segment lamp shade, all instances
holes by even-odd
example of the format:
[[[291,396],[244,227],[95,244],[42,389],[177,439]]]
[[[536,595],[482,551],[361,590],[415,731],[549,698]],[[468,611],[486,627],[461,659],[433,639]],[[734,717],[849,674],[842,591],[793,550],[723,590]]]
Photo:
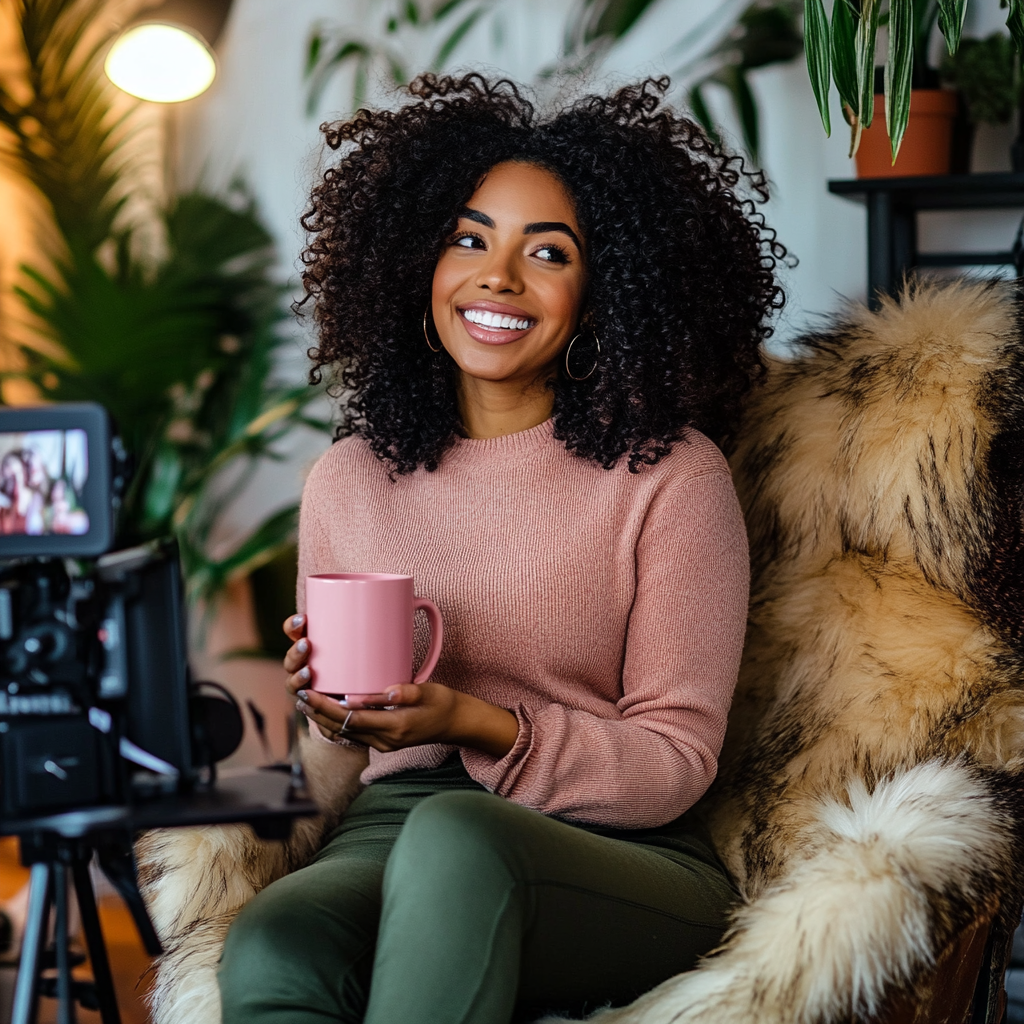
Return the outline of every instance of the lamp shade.
[[[162,23],[148,22],[129,29],[116,40],[105,59],[105,70],[108,77],[119,89],[144,100],[165,103],[184,101],[205,92],[216,75],[216,62],[210,49],[200,37],[183,26]]]
[[[207,89],[215,77],[217,68],[212,49],[221,33],[231,7],[231,0],[165,0],[155,6],[151,6],[121,34],[110,49],[105,64],[106,74],[114,84],[131,95],[154,102],[171,103],[193,98]]]

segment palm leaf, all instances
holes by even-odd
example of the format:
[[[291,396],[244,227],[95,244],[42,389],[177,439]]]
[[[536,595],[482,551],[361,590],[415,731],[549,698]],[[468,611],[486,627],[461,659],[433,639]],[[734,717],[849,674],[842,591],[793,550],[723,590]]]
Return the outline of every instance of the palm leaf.
[[[692,112],[707,134],[709,138],[717,144],[720,140],[716,126],[704,99],[702,88],[704,83],[697,83],[689,90],[689,104]]]
[[[357,40],[346,40],[315,66],[307,68],[307,75],[311,79],[307,99],[307,114],[313,115],[319,103],[323,93],[333,76],[347,61],[354,60],[359,65],[371,52],[371,47],[364,42]]]
[[[613,41],[621,38],[633,27],[652,4],[654,0],[593,0],[588,4],[589,10],[586,22],[588,28],[584,42],[589,43],[599,39]]]
[[[444,40],[438,50],[432,62],[432,69],[440,70],[467,34],[476,24],[484,12],[484,7],[478,7],[463,18]]]
[[[129,117],[115,114],[116,102],[122,98],[101,72],[101,56],[114,31],[98,32],[105,6],[102,0],[17,0],[16,13],[26,70],[18,90],[4,86],[0,92],[0,121],[11,131],[15,145],[6,153],[7,163],[39,189],[52,208],[56,225],[63,235],[81,240],[88,248],[108,237],[124,201],[117,193],[128,157],[125,145],[131,133]]]
[[[132,112],[104,78],[100,59],[111,34],[95,31],[105,0],[15,0],[26,72],[17,88],[0,85],[0,124],[9,130],[11,143],[1,157],[49,202],[58,236],[47,267],[24,267],[16,291],[35,323],[35,336],[24,341],[22,374],[50,400],[97,400],[109,408],[135,461],[136,473],[123,503],[119,540],[125,544],[175,532],[178,538],[191,594],[209,600],[226,580],[272,557],[295,532],[294,509],[275,513],[244,537],[229,559],[210,557],[210,540],[220,515],[260,460],[280,458],[276,446],[297,425],[323,430],[329,426],[305,411],[318,390],[277,385],[273,377],[279,347],[282,288],[271,281],[271,238],[256,216],[253,204],[237,189],[229,201],[195,193],[183,195],[159,214],[168,253],[155,267],[139,264],[131,226],[116,227],[129,177],[147,157],[132,148]],[[323,42],[309,48],[315,66]],[[365,62],[368,51],[355,48],[354,59]]]

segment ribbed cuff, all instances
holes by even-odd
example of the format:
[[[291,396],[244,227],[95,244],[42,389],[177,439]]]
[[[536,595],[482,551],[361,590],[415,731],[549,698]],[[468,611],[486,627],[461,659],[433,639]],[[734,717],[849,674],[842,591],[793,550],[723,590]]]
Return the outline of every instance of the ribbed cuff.
[[[505,796],[512,789],[523,769],[533,743],[534,725],[523,705],[507,709],[516,716],[519,726],[517,737],[510,751],[499,759],[477,750],[466,748],[461,748],[461,755],[464,766],[471,777],[492,792]]]

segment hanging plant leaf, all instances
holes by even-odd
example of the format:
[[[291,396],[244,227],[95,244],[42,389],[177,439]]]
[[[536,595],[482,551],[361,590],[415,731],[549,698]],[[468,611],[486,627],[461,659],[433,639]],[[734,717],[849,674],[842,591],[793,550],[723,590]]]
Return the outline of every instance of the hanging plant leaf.
[[[865,129],[871,126],[874,103],[874,84],[875,50],[879,9],[879,0],[863,0],[855,36],[855,45],[858,105],[856,109],[860,125]]]
[[[1018,53],[1024,53],[1024,0],[1008,0],[1008,14],[1006,23]]]
[[[890,138],[892,161],[894,165],[908,123],[911,99],[911,82],[913,66],[914,34],[914,0],[890,0],[888,57],[885,69],[885,109],[887,130]]]
[[[830,41],[828,20],[822,0],[805,0],[804,11],[805,54],[809,77],[826,135],[829,136],[831,130],[828,103],[831,80]]]
[[[967,6],[967,0],[938,0],[938,22],[940,30],[946,43],[948,53],[952,55],[956,53],[959,47]]]
[[[847,109],[856,113],[858,109],[858,89],[855,56],[855,41],[857,22],[857,15],[847,0],[835,0],[832,17],[831,36],[831,53],[832,75],[848,120]]]

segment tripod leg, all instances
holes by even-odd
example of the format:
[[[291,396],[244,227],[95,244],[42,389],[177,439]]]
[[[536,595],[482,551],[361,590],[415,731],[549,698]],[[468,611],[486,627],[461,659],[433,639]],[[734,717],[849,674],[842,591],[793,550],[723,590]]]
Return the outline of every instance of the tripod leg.
[[[31,869],[29,902],[13,1005],[11,1024],[36,1024],[41,954],[46,937],[51,903],[51,880],[50,865],[46,863],[34,863]]]
[[[70,961],[68,915],[67,869],[63,863],[58,863],[54,866],[53,877],[54,899],[56,907],[54,942],[56,955],[58,1012],[58,1024],[75,1024],[75,1005],[72,994],[72,981]]]
[[[102,1024],[120,1024],[120,1017],[104,939],[100,925],[92,882],[89,872],[88,862],[77,860],[72,867],[78,904],[87,945],[101,1017]]]
[[[134,858],[130,845],[123,847],[108,845],[97,848],[101,868],[122,897],[131,912],[144,947],[149,956],[158,956],[163,953],[163,948],[147,910],[145,903],[138,887]]]

